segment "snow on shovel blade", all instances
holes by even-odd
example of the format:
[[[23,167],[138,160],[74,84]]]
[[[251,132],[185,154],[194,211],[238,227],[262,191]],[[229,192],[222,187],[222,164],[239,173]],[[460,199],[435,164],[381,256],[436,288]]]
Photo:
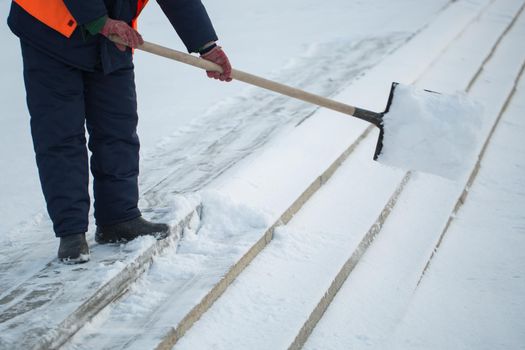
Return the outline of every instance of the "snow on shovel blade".
[[[481,105],[467,98],[466,94],[447,95],[426,90],[421,90],[414,87],[393,83],[386,111],[383,114],[380,137],[375,157],[380,163],[391,166],[431,173],[454,180],[457,180],[466,175],[480,148],[479,144],[482,121],[482,110]]]

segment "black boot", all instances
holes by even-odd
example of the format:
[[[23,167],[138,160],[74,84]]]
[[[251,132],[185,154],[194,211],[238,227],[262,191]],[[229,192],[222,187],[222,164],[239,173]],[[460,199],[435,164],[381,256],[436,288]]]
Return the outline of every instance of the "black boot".
[[[60,237],[60,243],[58,253],[58,259],[62,262],[66,264],[75,264],[84,263],[89,261],[90,255],[89,248],[85,237],[85,233],[81,233],[77,234],[74,234],[62,237]]]
[[[137,218],[118,224],[106,226],[97,226],[95,237],[95,241],[100,244],[124,242],[130,241],[140,236],[149,235],[153,236],[157,239],[165,239],[170,233],[170,229],[168,225],[164,224],[150,222],[141,217],[137,217]]]

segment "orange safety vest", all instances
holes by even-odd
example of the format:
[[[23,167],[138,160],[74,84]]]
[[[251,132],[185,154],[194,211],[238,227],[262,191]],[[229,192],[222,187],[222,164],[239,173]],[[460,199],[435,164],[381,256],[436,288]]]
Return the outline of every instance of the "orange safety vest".
[[[76,21],[62,0],[13,0],[27,12],[32,16],[56,31],[69,38],[77,27],[78,25]],[[137,18],[149,0],[138,0],[136,17],[132,21],[133,28],[137,29]]]

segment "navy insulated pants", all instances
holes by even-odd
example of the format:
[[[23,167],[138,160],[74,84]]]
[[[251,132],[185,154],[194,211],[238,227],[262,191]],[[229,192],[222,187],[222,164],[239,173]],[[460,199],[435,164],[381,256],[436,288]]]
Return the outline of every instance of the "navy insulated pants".
[[[136,130],[138,120],[133,65],[105,75],[101,71],[87,72],[68,65],[23,42],[22,49],[28,108],[31,116],[31,129],[40,179],[49,214],[53,223],[55,232],[58,237],[87,231],[90,202],[88,190],[88,155],[86,147],[85,125],[89,134],[88,146],[92,154],[90,161],[94,181],[93,185],[95,216],[97,225],[110,225],[129,220],[139,216],[138,203],[139,142]]]

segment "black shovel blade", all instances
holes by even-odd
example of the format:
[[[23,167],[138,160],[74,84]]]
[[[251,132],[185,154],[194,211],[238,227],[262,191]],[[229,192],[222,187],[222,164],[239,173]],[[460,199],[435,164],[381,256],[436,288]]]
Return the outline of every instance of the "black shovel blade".
[[[358,118],[369,122],[373,124],[379,128],[379,134],[378,141],[376,145],[374,156],[373,160],[377,160],[383,148],[384,130],[383,117],[389,110],[393,100],[395,90],[399,83],[393,81],[390,91],[389,96],[386,107],[384,112],[380,113],[369,111],[364,109],[356,108],[354,116]]]
[[[395,82],[394,81],[391,85],[389,96],[385,110],[381,115],[381,121],[378,126],[380,131],[374,154],[374,160],[377,160],[382,151],[383,147],[384,131],[383,117],[389,112],[394,96],[395,90],[399,83]]]

